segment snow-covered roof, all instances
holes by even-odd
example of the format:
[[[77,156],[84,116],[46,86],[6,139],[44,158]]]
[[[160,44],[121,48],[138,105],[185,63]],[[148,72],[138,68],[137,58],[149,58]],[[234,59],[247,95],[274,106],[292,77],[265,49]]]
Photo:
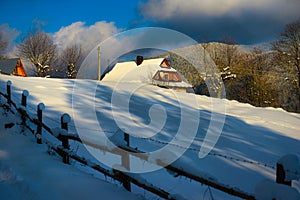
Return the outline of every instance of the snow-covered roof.
[[[0,74],[12,75],[23,76],[27,76],[25,70],[21,61],[20,58],[11,58],[9,59],[0,59]]]
[[[182,88],[192,87],[191,85],[181,80],[184,80],[178,72],[172,67],[162,67],[161,65],[165,60],[165,58],[158,58],[152,59],[145,60],[138,66],[135,61],[131,61],[127,62],[117,63],[111,71],[106,74],[102,80],[104,81],[123,82],[138,82],[147,83],[172,87],[184,87]],[[180,81],[176,82],[174,81],[154,80],[153,77],[158,71],[176,73],[180,77]]]
[[[9,75],[12,74],[16,67],[17,63],[19,59],[20,58],[14,58],[10,59],[6,59],[0,60],[0,73]]]

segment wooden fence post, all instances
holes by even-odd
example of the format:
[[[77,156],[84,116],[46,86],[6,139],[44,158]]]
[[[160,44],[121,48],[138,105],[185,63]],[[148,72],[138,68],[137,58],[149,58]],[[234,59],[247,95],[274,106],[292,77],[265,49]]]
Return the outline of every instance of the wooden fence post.
[[[297,155],[289,154],[281,157],[278,161],[276,165],[276,182],[282,184],[290,186],[292,185],[292,180],[297,180],[299,176],[300,167],[300,163]],[[294,170],[296,171],[291,171],[291,167],[292,169],[292,170],[296,169]]]
[[[45,108],[45,105],[43,103],[39,103],[37,107],[38,122],[36,135],[37,141],[38,144],[42,144],[42,125],[43,127],[42,122],[43,124],[42,117],[42,112]]]
[[[276,166],[276,183],[278,183],[286,185],[291,186],[291,181],[285,181],[286,175],[284,167],[282,164],[277,163]]]
[[[129,153],[123,150],[122,157],[122,166],[126,168],[129,172],[130,170],[130,157]],[[129,191],[131,191],[131,184],[129,180],[124,180],[123,183],[124,188]],[[129,135],[128,133],[124,133],[124,139],[126,143],[127,147],[130,147],[130,140]]]
[[[124,133],[124,139],[126,143],[126,146],[129,147],[130,147],[130,138],[128,133]]]
[[[9,79],[9,81],[7,81],[7,96],[8,104],[11,104],[12,100],[11,102],[11,87],[12,83]]]
[[[68,130],[68,124],[71,120],[70,116],[66,113],[61,116],[61,129],[66,130],[67,133]],[[60,139],[62,142],[62,144],[63,148],[67,149],[71,148],[69,147],[69,143],[67,135],[63,135],[65,134],[61,135],[60,134]],[[69,164],[69,155],[67,153],[63,153],[62,155],[63,159],[63,161],[65,164]]]
[[[21,105],[25,108],[23,109],[18,110],[20,111],[21,115],[22,123],[21,121],[22,127],[22,132],[26,131],[25,130],[26,122],[26,110],[27,102],[27,98],[29,94],[30,93],[26,90],[24,90],[22,94]]]
[[[30,93],[26,90],[24,90],[22,94],[21,105],[25,107],[27,106],[27,98],[29,94]]]

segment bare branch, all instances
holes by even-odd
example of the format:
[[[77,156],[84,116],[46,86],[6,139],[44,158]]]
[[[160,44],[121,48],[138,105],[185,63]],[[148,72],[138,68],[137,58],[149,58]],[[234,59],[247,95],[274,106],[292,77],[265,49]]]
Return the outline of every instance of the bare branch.
[[[280,57],[285,57],[285,61],[287,57],[288,62],[292,64],[293,66],[297,68],[297,69],[300,76],[300,18],[299,20],[293,23],[286,25],[284,32],[280,33],[280,38],[276,42],[272,43],[272,50],[278,53],[279,53]]]
[[[51,66],[54,64],[55,58],[57,55],[57,50],[56,46],[53,42],[49,35],[42,31],[38,30],[37,30],[28,34],[26,39],[21,43],[17,46],[17,55],[22,58],[28,59],[36,68],[36,69],[38,76],[43,77],[47,76]]]
[[[65,68],[66,69],[66,73],[68,78],[75,78],[77,73],[77,69],[81,62],[83,58],[83,53],[82,48],[80,45],[74,44],[69,46],[65,49],[63,51],[61,54],[60,58],[61,62]]]
[[[3,57],[4,52],[6,49],[8,45],[8,42],[5,40],[2,32],[0,32],[0,58]]]

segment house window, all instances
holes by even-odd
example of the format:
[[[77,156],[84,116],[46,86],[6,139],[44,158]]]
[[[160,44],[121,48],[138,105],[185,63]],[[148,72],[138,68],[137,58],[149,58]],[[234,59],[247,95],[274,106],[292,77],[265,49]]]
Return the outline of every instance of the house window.
[[[155,80],[160,80],[161,78],[160,79],[160,74],[158,73],[156,73],[153,78]]]
[[[14,69],[12,74],[14,75],[18,75],[17,67],[15,68]]]
[[[165,59],[161,62],[160,67],[162,68],[166,68],[170,69],[171,68],[170,65],[166,59]]]
[[[171,72],[170,75],[170,80],[169,81],[177,82],[181,82],[182,81],[178,73],[176,72]]]
[[[165,71],[159,70],[161,71],[157,71],[155,75],[153,76],[153,80],[168,82],[181,82],[182,80],[178,73],[173,71],[169,72],[171,71]]]
[[[169,74],[168,73],[164,73],[164,81],[169,81]]]

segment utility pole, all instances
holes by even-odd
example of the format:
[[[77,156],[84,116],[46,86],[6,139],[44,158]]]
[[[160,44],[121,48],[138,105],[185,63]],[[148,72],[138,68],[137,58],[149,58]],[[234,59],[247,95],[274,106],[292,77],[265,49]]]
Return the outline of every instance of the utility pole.
[[[96,80],[100,81],[101,76],[100,67],[100,46],[98,46],[98,79]]]

